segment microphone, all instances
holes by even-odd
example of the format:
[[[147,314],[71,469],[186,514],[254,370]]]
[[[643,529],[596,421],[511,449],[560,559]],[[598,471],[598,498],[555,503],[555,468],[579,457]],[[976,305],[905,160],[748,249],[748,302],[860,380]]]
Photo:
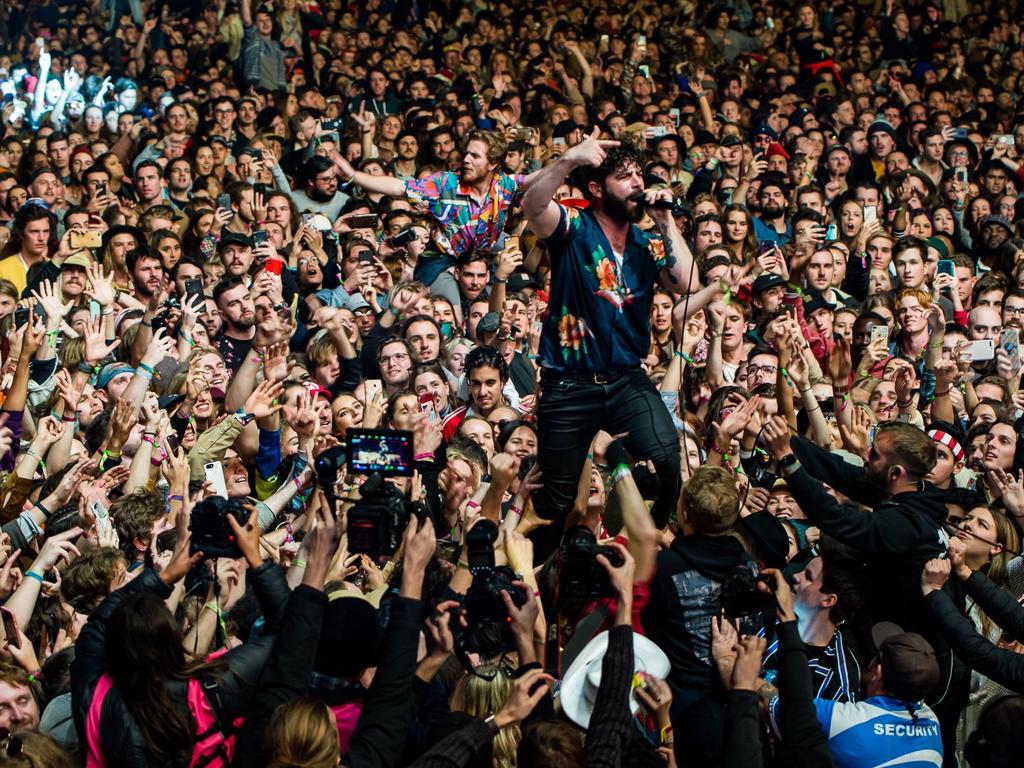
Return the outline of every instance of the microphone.
[[[674,216],[678,217],[684,214],[686,210],[684,202],[674,196],[671,200],[658,199],[652,203],[647,201],[644,190],[631,196],[629,199],[640,204],[645,207],[670,210]]]

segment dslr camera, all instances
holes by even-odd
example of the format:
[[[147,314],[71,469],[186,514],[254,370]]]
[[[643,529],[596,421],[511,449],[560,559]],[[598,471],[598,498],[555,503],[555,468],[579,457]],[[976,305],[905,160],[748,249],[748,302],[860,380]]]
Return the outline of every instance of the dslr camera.
[[[584,526],[574,526],[565,533],[560,550],[559,595],[569,599],[582,600],[612,597],[616,594],[606,570],[596,559],[597,555],[604,555],[614,567],[620,567],[624,562],[621,553],[613,547],[599,545],[592,530]]]
[[[189,526],[191,531],[190,554],[201,551],[207,559],[224,557],[234,559],[242,556],[235,535],[228,522],[228,515],[232,515],[240,525],[246,525],[250,514],[244,509],[241,501],[237,499],[230,499],[218,496],[211,496],[200,502],[192,512]]]
[[[366,475],[367,479],[360,488],[360,498],[348,512],[348,533],[349,551],[354,554],[365,554],[376,561],[392,555],[400,545],[404,531],[412,515],[422,516],[426,513],[421,502],[411,502],[393,485],[384,480],[388,477],[410,477],[413,471],[413,435],[409,431],[348,429],[345,457],[349,473]],[[322,487],[331,485],[339,467],[337,455],[331,455],[327,461],[317,460],[317,472]]]
[[[727,619],[736,619],[757,614],[766,611],[774,611],[776,607],[774,592],[775,583],[771,576],[757,575],[746,565],[738,565],[722,584],[720,598],[723,611]],[[762,593],[756,585],[764,582],[769,588],[769,594]]]
[[[498,527],[492,520],[482,519],[475,524],[466,535],[467,562],[474,578],[465,598],[467,627],[464,631],[462,644],[467,651],[480,653],[484,658],[491,658],[512,647],[513,641],[509,615],[501,595],[502,591],[507,591],[516,606],[522,607],[530,597],[525,590],[512,584],[521,577],[506,566],[496,566],[493,545],[498,535]]]

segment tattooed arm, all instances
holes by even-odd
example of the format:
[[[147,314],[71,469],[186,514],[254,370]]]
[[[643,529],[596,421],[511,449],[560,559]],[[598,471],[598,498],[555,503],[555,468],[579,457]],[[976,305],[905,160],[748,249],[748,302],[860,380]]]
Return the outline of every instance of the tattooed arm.
[[[664,248],[664,260],[658,282],[666,289],[676,294],[691,294],[700,289],[699,276],[696,271],[693,256],[670,212],[651,208],[650,211],[658,226]]]

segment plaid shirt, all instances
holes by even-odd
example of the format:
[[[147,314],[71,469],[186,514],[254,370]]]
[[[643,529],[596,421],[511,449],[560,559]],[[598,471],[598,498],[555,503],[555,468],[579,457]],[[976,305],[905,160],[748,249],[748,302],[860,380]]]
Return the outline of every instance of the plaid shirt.
[[[405,181],[408,198],[420,211],[431,215],[440,224],[434,241],[443,253],[457,258],[476,249],[493,249],[505,225],[509,210],[520,202],[523,179],[522,175],[511,176],[498,173],[493,176],[490,190],[481,202],[473,196],[472,189],[461,184],[459,174],[452,172],[441,172],[425,178]]]

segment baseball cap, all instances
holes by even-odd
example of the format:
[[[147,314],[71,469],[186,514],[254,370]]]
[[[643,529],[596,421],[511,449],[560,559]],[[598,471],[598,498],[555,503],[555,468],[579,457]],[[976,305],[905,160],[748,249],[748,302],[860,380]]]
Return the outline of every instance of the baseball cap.
[[[824,309],[831,311],[835,310],[836,306],[826,301],[822,293],[816,290],[810,290],[805,293],[811,298],[804,303],[804,313],[805,317],[810,317],[810,315],[816,311]]]
[[[497,312],[487,312],[478,322],[476,329],[476,334],[478,338],[483,333],[488,333],[495,332],[499,329],[500,318]]]
[[[236,244],[251,248],[253,245],[251,238],[242,234],[234,232],[228,232],[223,234],[217,245],[217,250],[220,251],[232,244]]]
[[[786,284],[786,279],[779,274],[770,272],[759,275],[754,281],[752,287],[752,295],[757,296],[769,289],[778,286]]]
[[[911,632],[904,632],[902,628],[892,622],[879,622],[872,627],[871,634],[882,669],[882,676],[885,687],[892,696],[902,701],[915,702],[922,700],[938,683],[940,676],[939,666],[934,649],[921,635]]]
[[[70,267],[80,268],[85,271],[90,265],[95,263],[86,252],[80,250],[73,253],[64,260],[61,265],[61,271]]]
[[[574,120],[568,119],[559,122],[554,128],[553,133],[553,137],[558,138],[564,138],[576,130],[583,130],[583,126],[579,125]]]
[[[994,225],[1002,227],[1006,230],[1008,234],[1012,236],[1013,232],[1012,226],[1008,219],[1002,216],[994,214],[983,216],[978,225],[979,231],[985,227],[990,225]]]

